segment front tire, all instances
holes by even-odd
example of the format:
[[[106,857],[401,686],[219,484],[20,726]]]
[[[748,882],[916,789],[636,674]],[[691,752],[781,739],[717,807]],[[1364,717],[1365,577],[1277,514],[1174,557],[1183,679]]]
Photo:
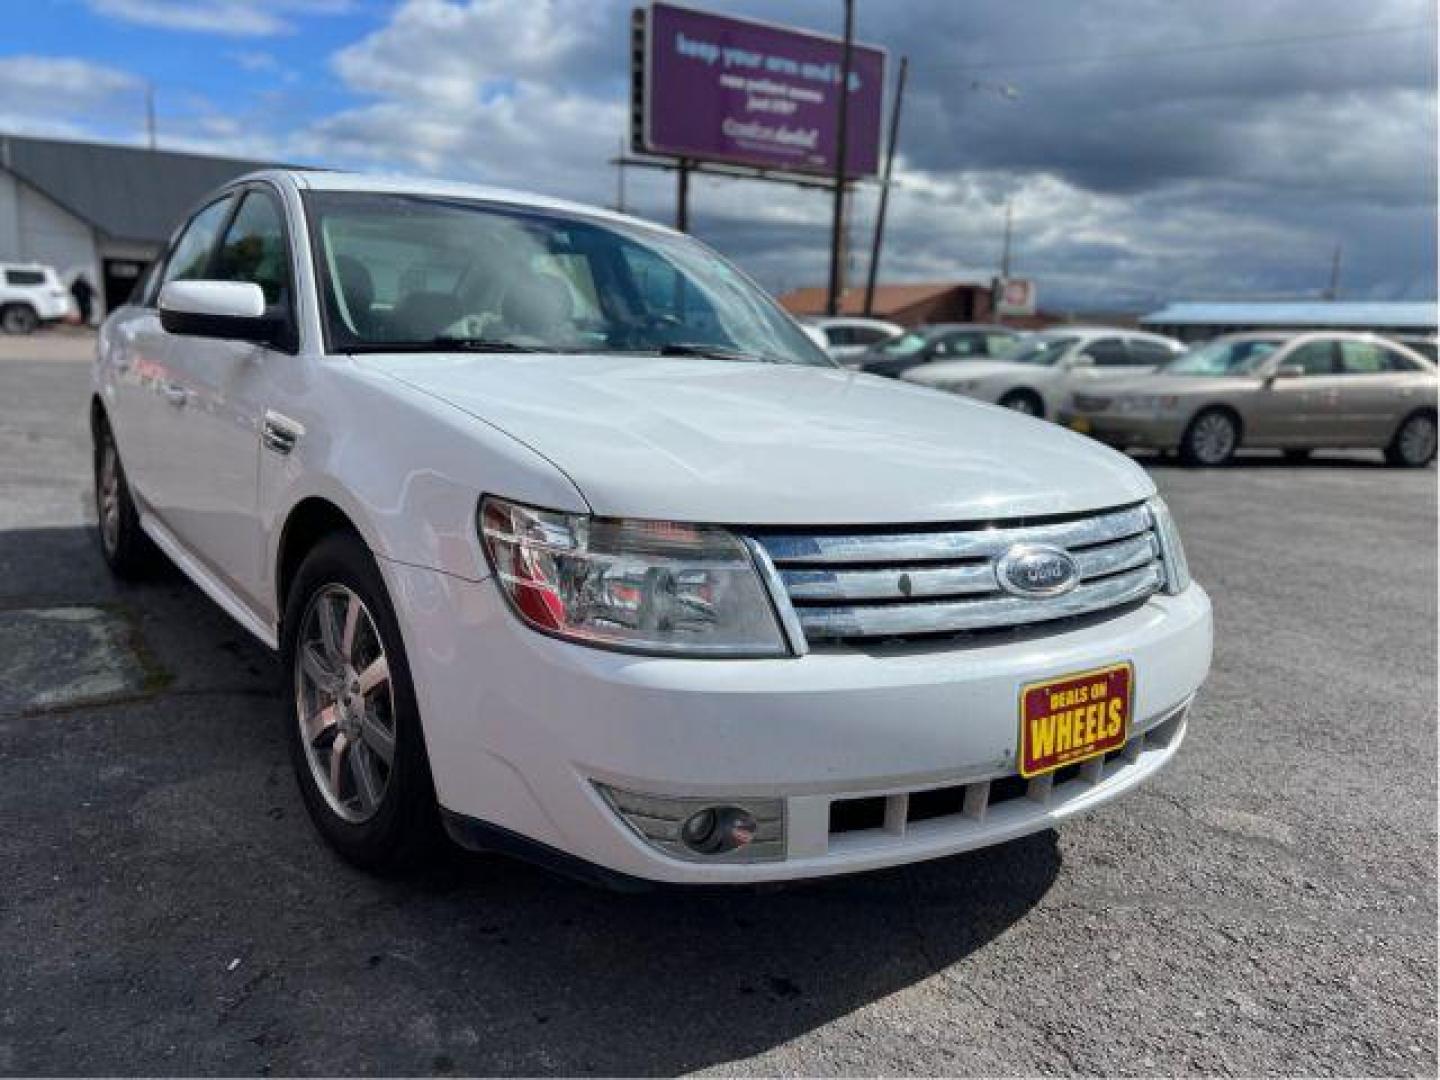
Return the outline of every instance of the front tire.
[[[1398,428],[1384,452],[1387,463],[1393,467],[1422,468],[1435,459],[1437,450],[1437,426],[1435,413],[1417,412],[1406,418]]]
[[[96,422],[93,462],[97,531],[102,556],[112,572],[121,579],[136,580],[147,576],[157,562],[157,551],[142,529],[113,433],[102,416]]]
[[[1181,440],[1180,455],[1185,464],[1194,466],[1215,467],[1224,465],[1231,460],[1240,441],[1239,423],[1232,414],[1223,408],[1210,408],[1197,415],[1187,428]]]
[[[286,674],[284,722],[300,792],[313,822],[332,847],[351,863],[373,872],[392,872],[413,866],[431,851],[439,829],[435,795],[409,668],[396,617],[378,569],[365,545],[351,533],[335,533],[322,540],[302,561],[286,602],[282,638],[282,669]]]

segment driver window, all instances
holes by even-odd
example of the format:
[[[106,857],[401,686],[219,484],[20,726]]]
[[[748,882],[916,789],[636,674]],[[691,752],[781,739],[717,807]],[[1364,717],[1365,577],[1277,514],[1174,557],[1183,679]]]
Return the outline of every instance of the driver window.
[[[204,278],[209,270],[210,260],[218,235],[233,203],[233,196],[228,195],[199,212],[191,221],[175,244],[160,281],[160,286],[176,280],[195,280]]]
[[[1282,360],[1282,364],[1295,365],[1301,368],[1304,375],[1309,376],[1334,374],[1336,369],[1334,342],[1327,340],[1309,342],[1298,347]]]
[[[1083,348],[1082,352],[1091,356],[1098,367],[1110,367],[1129,366],[1132,362],[1123,341],[1118,338],[1105,338],[1090,342]]]
[[[250,282],[261,286],[267,305],[288,304],[290,293],[290,271],[281,214],[278,204],[265,192],[251,191],[244,198],[238,211],[226,232],[219,251],[214,275],[217,280]]]

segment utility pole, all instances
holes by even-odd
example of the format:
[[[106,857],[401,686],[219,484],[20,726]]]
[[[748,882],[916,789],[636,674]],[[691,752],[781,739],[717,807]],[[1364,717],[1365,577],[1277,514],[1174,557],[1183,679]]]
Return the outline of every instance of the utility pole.
[[[839,313],[842,271],[841,265],[848,145],[848,113],[849,85],[852,59],[854,0],[844,0],[844,32],[839,90],[833,211],[832,220],[829,286],[827,300],[827,312],[831,317]]]
[[[864,312],[867,317],[873,315],[873,305],[888,205],[888,199],[897,144],[902,105],[908,69],[908,57],[901,57],[890,125],[888,144],[869,264],[864,306]]]
[[[626,180],[625,175],[626,167],[624,162],[626,151],[626,141],[623,135],[619,138],[619,153],[616,160],[617,174],[617,213],[626,213],[626,193],[625,186]]]
[[[676,230],[683,233],[688,233],[689,217],[688,207],[689,199],[689,179],[690,169],[688,160],[683,158],[678,161],[677,169],[676,210]]]
[[[155,111],[154,102],[154,82],[146,82],[146,113],[148,140],[148,146],[151,151],[157,148]]]
[[[1337,242],[1334,252],[1329,286],[1325,293],[1325,299],[1334,301],[1338,299],[1341,272],[1342,244]]]
[[[1000,274],[1002,282],[1009,280],[1011,267],[1011,258],[1013,199],[1007,199],[1004,234]]]

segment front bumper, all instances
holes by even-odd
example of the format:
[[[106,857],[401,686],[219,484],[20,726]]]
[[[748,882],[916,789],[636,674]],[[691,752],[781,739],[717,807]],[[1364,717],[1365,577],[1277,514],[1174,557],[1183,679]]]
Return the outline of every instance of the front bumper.
[[[1184,418],[1150,414],[1128,415],[1124,414],[1094,413],[1087,414],[1064,410],[1058,418],[1062,425],[1112,446],[1120,448],[1133,447],[1162,450],[1173,449],[1179,445],[1185,425]]]
[[[667,882],[733,883],[804,878],[891,866],[992,844],[1044,828],[1122,793],[1162,767],[1184,739],[1185,709],[1208,673],[1211,651],[1211,605],[1198,585],[1100,621],[957,642],[835,648],[796,658],[765,660],[690,660],[636,656],[570,645],[527,630],[510,614],[492,581],[470,582],[427,570],[382,561],[402,625],[440,803],[453,815],[474,819],[623,875]],[[1119,661],[1130,660],[1135,668],[1132,738],[1124,753],[1015,794],[1018,689],[1026,683]],[[664,855],[624,823],[596,789],[596,782],[624,791],[667,796],[783,800],[785,824],[784,858],[769,862],[697,862]],[[923,791],[957,791],[959,811],[913,822],[891,809],[879,828],[832,830],[832,803],[881,798],[894,808]],[[987,798],[965,793],[986,784]]]

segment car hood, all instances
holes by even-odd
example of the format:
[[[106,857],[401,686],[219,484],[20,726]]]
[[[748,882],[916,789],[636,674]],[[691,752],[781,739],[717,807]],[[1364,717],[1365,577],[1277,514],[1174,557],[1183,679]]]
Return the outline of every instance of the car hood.
[[[1031,365],[1018,364],[1008,361],[971,359],[933,362],[907,373],[905,377],[911,381],[927,383],[944,383],[1002,375],[1011,375],[1017,372],[1044,370]]]
[[[948,395],[842,369],[708,360],[603,356],[380,354],[357,359],[512,435],[565,472],[597,514],[733,524],[863,524],[977,520],[1091,510],[1143,499],[1155,490],[1145,472],[1124,456],[1057,427]]]

